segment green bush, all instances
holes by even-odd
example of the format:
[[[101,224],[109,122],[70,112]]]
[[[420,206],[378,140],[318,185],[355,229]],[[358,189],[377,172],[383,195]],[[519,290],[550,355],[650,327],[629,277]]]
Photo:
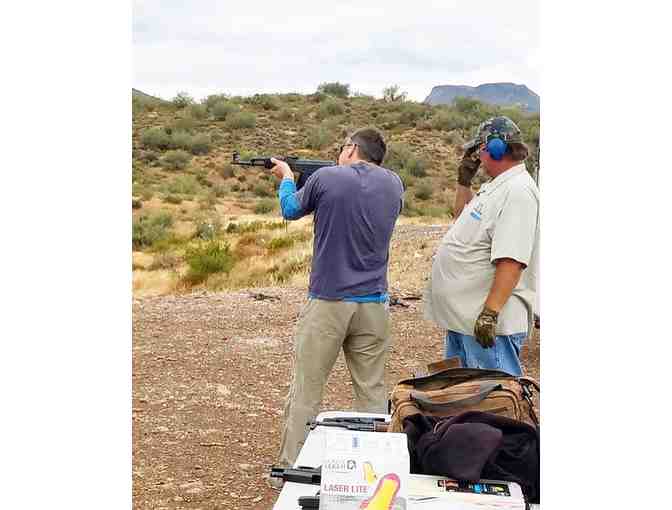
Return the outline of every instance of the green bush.
[[[409,174],[407,170],[403,169],[397,172],[397,173],[401,180],[405,190],[411,187],[415,182],[415,178]]]
[[[407,96],[407,92],[401,90],[399,86],[395,84],[390,86],[383,89],[383,100],[386,102],[404,102]]]
[[[162,150],[168,149],[172,141],[170,136],[162,127],[153,127],[143,131],[141,134],[141,142],[143,146],[150,148],[154,148]]]
[[[161,161],[163,166],[168,169],[177,170],[186,168],[192,158],[191,154],[182,150],[171,150],[166,152]]]
[[[169,230],[173,223],[173,217],[167,212],[163,211],[152,215],[143,215],[138,217],[132,224],[132,244],[134,249],[139,249],[152,246],[156,242],[167,238],[169,234]]]
[[[321,103],[318,111],[318,115],[320,118],[324,118],[335,115],[339,115],[344,113],[344,106],[342,102],[333,98],[329,98]]]
[[[255,127],[256,123],[256,115],[250,112],[237,112],[239,113],[234,113],[227,116],[226,125],[229,129],[251,129]]]
[[[316,128],[314,128],[308,133],[307,148],[315,150],[320,150],[328,145],[333,142],[333,137],[329,129],[325,125],[321,125]]]
[[[189,267],[188,271],[184,279],[186,283],[193,284],[197,284],[201,283],[207,279],[209,275],[223,272],[228,274],[235,264],[235,260],[228,243],[221,243],[217,241],[208,241],[186,249],[185,260]]]
[[[267,247],[270,252],[276,252],[283,249],[291,247],[295,243],[296,239],[290,236],[285,236],[283,237],[277,237],[270,240]]]
[[[274,195],[274,190],[269,188],[269,186],[262,183],[258,182],[253,186],[252,191],[256,196],[261,197],[270,197]]]
[[[194,100],[188,93],[184,92],[179,92],[172,101],[174,105],[178,108],[184,108],[194,104]]]
[[[167,203],[178,205],[182,203],[183,199],[179,196],[177,195],[169,194],[163,198],[163,201]]]
[[[196,221],[196,229],[194,237],[203,240],[212,240],[216,238],[221,231],[222,225],[219,217],[215,217],[209,218],[201,218]]]
[[[171,149],[181,149],[187,151],[191,151],[193,143],[193,137],[188,132],[184,131],[173,131],[171,135],[171,139],[170,146]]]
[[[194,119],[201,120],[207,118],[208,112],[206,104],[194,104],[189,107],[189,112],[190,116]]]
[[[261,200],[257,202],[254,208],[254,214],[267,214],[275,210],[276,206],[276,201],[269,199],[264,199],[266,200]]]
[[[425,168],[426,164],[424,160],[416,156],[408,145],[401,143],[389,143],[387,153],[383,165],[399,173],[404,170],[414,177],[423,177],[427,175]]]
[[[343,84],[339,82],[331,82],[329,83],[323,83],[318,86],[317,91],[320,93],[326,94],[342,98],[347,98],[350,94],[350,84]]]
[[[213,105],[212,110],[213,115],[215,120],[222,121],[239,111],[238,105],[234,104],[229,101],[219,101]]]
[[[265,110],[278,110],[281,106],[279,98],[277,96],[266,94],[255,94],[255,95],[247,99],[246,103],[255,105],[260,106]]]
[[[193,175],[177,175],[166,185],[166,191],[173,194],[188,195],[194,195],[200,190],[200,186],[196,179]]]
[[[192,154],[197,155],[202,155],[206,154],[210,151],[211,145],[211,139],[209,134],[204,133],[200,133],[193,136],[191,140],[191,150]]]
[[[432,195],[433,191],[431,187],[427,184],[423,183],[415,190],[414,196],[419,199],[421,200],[425,200],[429,199]]]
[[[208,96],[203,102],[208,110],[212,110],[217,103],[222,102],[230,102],[230,97],[225,94],[213,94]]]
[[[285,227],[284,222],[271,222],[255,220],[255,221],[246,223],[238,224],[232,222],[227,225],[226,233],[243,234],[257,232],[264,229],[269,230],[273,230]]]
[[[411,126],[424,117],[428,111],[427,107],[417,103],[410,102],[406,103],[402,103],[399,113],[399,122],[403,124]]]
[[[457,112],[448,110],[449,111],[442,111],[432,117],[431,122],[432,128],[436,130],[451,131],[467,127],[470,123],[469,119]]]

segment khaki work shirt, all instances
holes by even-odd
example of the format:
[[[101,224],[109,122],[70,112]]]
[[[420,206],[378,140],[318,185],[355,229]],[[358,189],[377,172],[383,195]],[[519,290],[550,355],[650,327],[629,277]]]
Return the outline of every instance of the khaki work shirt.
[[[498,336],[532,332],[537,285],[539,241],[539,190],[522,163],[508,170],[482,186],[444,236],[434,258],[430,282],[425,295],[425,317],[432,320],[445,329],[473,336],[476,319],[480,313],[494,281],[495,269],[494,261],[503,258],[510,258],[526,265],[516,288],[500,312],[496,332]]]

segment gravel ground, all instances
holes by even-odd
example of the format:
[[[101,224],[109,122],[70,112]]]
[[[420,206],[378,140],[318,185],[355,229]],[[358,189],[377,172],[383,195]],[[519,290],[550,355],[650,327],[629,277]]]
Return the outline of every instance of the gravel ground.
[[[223,293],[196,292],[191,294],[150,297],[133,300],[133,506],[137,509],[271,509],[278,493],[267,486],[265,479],[277,453],[282,410],[291,375],[292,335],[297,315],[306,298],[306,288],[275,287]],[[386,371],[388,390],[397,381],[441,357],[442,333],[437,327],[423,320],[420,301],[406,300],[408,307],[392,306],[393,345]],[[434,248],[446,226],[402,225],[397,230],[393,244],[390,287],[401,297],[414,295],[423,287],[421,275],[427,273]],[[348,372],[341,354],[325,389],[323,410],[348,409],[353,404]],[[537,329],[531,350],[523,349],[526,374],[539,378],[539,337]],[[404,270],[411,260],[416,271],[415,276]],[[280,299],[257,299],[259,293]]]

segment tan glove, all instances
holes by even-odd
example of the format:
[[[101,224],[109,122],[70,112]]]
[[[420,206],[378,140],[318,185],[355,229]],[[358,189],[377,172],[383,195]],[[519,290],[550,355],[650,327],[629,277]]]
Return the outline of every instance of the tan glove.
[[[477,146],[468,150],[464,155],[458,167],[458,184],[468,187],[471,187],[473,179],[480,165],[480,160],[478,157],[478,153],[479,147]]]
[[[498,313],[485,306],[477,319],[475,325],[474,334],[477,342],[484,348],[490,348],[495,345],[496,327],[497,325]]]

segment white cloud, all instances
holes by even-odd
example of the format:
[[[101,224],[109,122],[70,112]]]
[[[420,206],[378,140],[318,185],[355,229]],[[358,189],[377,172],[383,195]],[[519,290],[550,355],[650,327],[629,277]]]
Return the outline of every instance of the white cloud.
[[[445,84],[476,85],[483,82],[508,81],[525,84],[539,93],[539,30],[537,1],[519,1],[502,6],[501,2],[486,0],[476,3],[465,1],[420,2],[378,1],[365,5],[349,0],[321,7],[313,1],[297,1],[271,4],[257,0],[242,2],[195,1],[187,2],[146,0],[134,2],[133,36],[134,58],[134,86],[146,92],[172,98],[179,89],[198,97],[215,92],[246,94],[265,92],[313,92],[319,83],[330,81],[349,83],[352,89],[379,96],[385,86],[397,83],[414,99],[423,100],[434,85]]]

